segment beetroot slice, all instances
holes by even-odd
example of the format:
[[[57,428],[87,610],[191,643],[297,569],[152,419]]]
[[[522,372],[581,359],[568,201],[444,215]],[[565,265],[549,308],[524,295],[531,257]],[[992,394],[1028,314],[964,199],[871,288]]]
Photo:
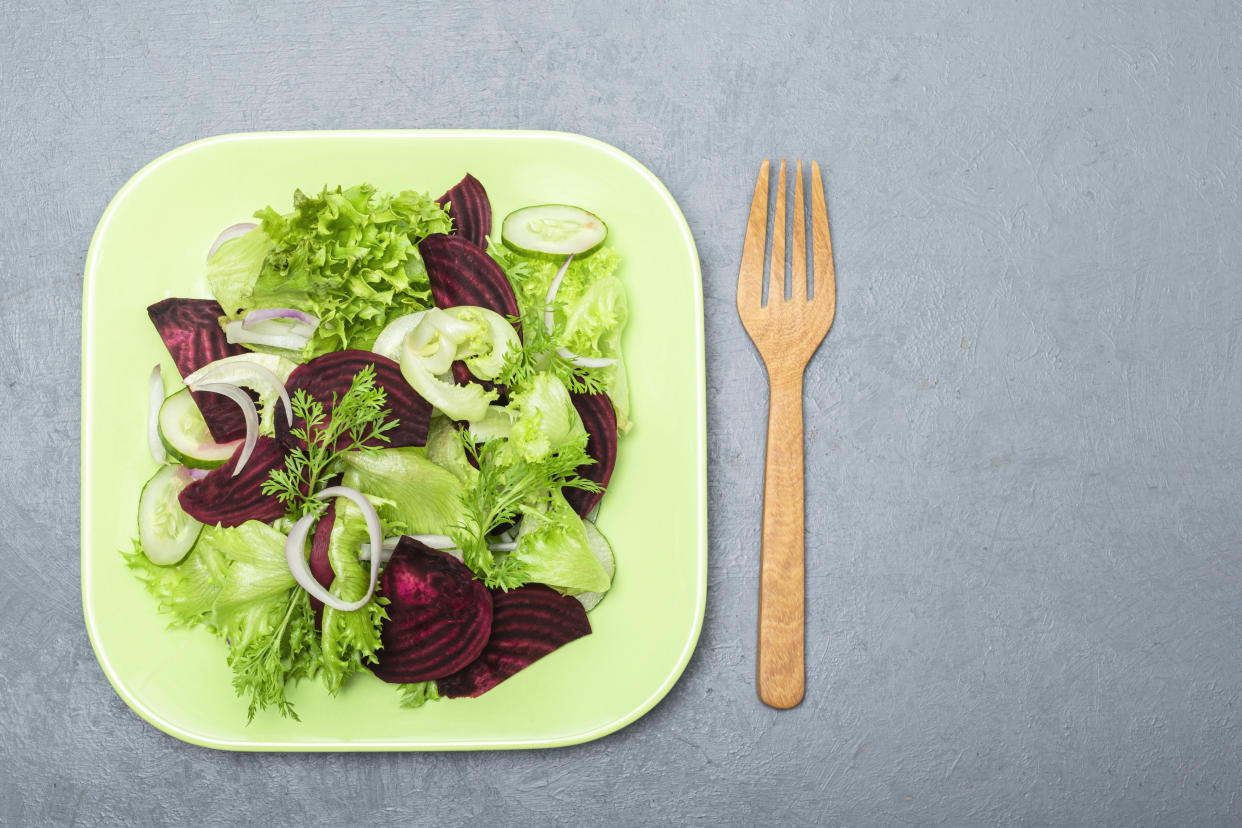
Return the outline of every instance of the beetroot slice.
[[[335,504],[334,501],[317,521],[313,535],[309,563],[311,573],[318,583],[326,589],[330,589],[335,575],[329,556],[330,540],[335,518]],[[315,615],[317,624],[321,619],[324,604],[312,595],[308,598]]]
[[[241,346],[228,343],[226,336],[218,321],[223,312],[219,304],[213,300],[169,298],[148,307],[148,314],[183,378],[206,365],[221,358],[247,353]],[[217,394],[202,392],[192,395],[214,440],[218,442],[229,442],[245,436],[245,420],[236,402]]]
[[[432,234],[423,239],[419,246],[428,274],[436,307],[445,308],[467,305],[487,308],[507,317],[517,317],[519,313],[513,289],[502,269],[479,247],[459,236]]]
[[[232,473],[243,447],[239,446],[230,459],[223,465],[210,471],[202,479],[188,485],[179,495],[180,506],[192,517],[205,524],[233,527],[252,519],[266,522],[282,517],[287,509],[275,495],[263,495],[260,489],[272,469],[283,467],[284,451],[276,440],[266,437],[260,437],[252,454],[240,474],[233,478]]]
[[[617,454],[618,429],[614,407],[609,397],[602,393],[597,395],[576,393],[570,396],[589,436],[585,451],[588,455],[595,459],[597,463],[580,466],[577,470],[579,475],[600,485],[602,491],[592,492],[565,486],[562,494],[579,515],[584,517],[599,503],[610,480]]]
[[[477,697],[559,647],[592,632],[585,610],[575,598],[563,596],[545,585],[531,584],[506,592],[497,590],[492,593],[493,614],[490,638],[479,657],[461,671],[437,680],[439,694],[452,698]]]
[[[374,365],[376,384],[386,391],[386,406],[391,418],[398,419],[398,425],[385,433],[389,441],[372,440],[369,445],[396,447],[425,445],[432,407],[408,384],[395,361],[369,351],[345,350],[325,354],[299,366],[292,372],[285,386],[291,398],[298,389],[304,390],[323,405],[325,414],[330,416],[334,393],[338,401],[347,393],[355,375],[369,365]],[[292,436],[282,407],[278,406],[275,415],[276,433],[283,444],[291,448],[299,443]],[[348,434],[342,434],[334,448],[344,448],[351,439]]]
[[[382,575],[379,593],[389,599],[387,610],[389,618],[382,624],[379,662],[370,668],[377,677],[389,683],[409,683],[433,680],[453,673],[474,661],[487,645],[492,627],[492,597],[466,566],[447,553],[432,549],[409,537],[402,537]]]
[[[453,220],[456,234],[468,240],[482,249],[486,249],[486,237],[491,231],[492,213],[489,199],[483,185],[469,173],[462,180],[436,201],[442,206],[449,204],[448,213]]]

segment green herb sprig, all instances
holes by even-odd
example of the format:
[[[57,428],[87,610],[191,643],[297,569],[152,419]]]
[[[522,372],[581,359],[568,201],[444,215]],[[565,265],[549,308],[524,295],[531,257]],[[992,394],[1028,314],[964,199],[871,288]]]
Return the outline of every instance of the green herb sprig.
[[[264,495],[276,495],[286,507],[288,516],[293,519],[320,511],[326,505],[313,496],[335,472],[339,457],[350,450],[373,455],[378,449],[374,442],[390,442],[387,433],[398,425],[399,420],[389,418],[385,390],[376,384],[374,365],[367,365],[354,376],[347,392],[339,398],[333,393],[330,417],[325,412],[324,406],[303,389],[296,389],[291,401],[295,420],[302,424],[291,429],[291,435],[302,445],[287,452],[284,469],[273,469],[260,488]],[[336,447],[342,436],[349,437],[340,448]]]

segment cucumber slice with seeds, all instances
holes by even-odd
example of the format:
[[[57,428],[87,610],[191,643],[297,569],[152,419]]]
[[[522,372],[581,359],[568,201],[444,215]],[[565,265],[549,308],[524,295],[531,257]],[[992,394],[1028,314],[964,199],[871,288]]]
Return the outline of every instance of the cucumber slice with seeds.
[[[599,217],[576,206],[561,204],[546,204],[522,208],[509,214],[502,223],[502,239],[505,245],[522,254],[557,260],[573,255],[580,257],[588,255],[603,245],[607,235],[607,226]]]
[[[160,437],[171,460],[192,468],[203,469],[212,469],[223,465],[236,450],[241,441],[220,444],[213,441],[202,415],[188,389],[183,389],[165,399],[160,409],[158,420]]]
[[[161,566],[178,563],[196,543],[203,524],[191,517],[181,508],[178,498],[179,494],[193,480],[184,466],[162,466],[143,488],[140,498],[138,513],[139,538],[143,551],[151,562]]]

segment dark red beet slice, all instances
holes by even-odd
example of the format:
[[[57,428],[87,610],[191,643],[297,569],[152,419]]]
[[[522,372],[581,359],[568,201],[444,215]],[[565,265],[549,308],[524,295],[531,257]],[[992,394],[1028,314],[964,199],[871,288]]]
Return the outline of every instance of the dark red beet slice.
[[[492,597],[466,566],[445,552],[434,550],[408,537],[403,536],[382,575],[379,593],[388,599],[388,619],[382,624],[379,662],[370,668],[377,677],[390,683],[411,683],[431,680],[454,673],[474,661],[487,645],[492,626]]]
[[[241,346],[228,343],[226,336],[218,321],[223,312],[219,304],[213,300],[169,298],[148,307],[148,313],[183,378],[209,363],[225,357],[247,353]],[[192,394],[215,442],[229,442],[245,436],[245,420],[236,403],[220,395],[202,392]]]
[[[493,613],[491,636],[479,657],[462,670],[437,681],[437,688],[442,695],[449,697],[477,697],[559,647],[592,632],[583,605],[574,598],[563,596],[547,586],[530,584],[508,592],[492,591]]]
[[[241,445],[225,464],[207,473],[205,477],[188,485],[179,495],[180,506],[193,518],[208,525],[237,526],[248,520],[272,521],[285,515],[285,507],[275,495],[262,495],[261,486],[271,471],[284,465],[284,451],[276,440],[266,437],[259,437],[253,453],[239,475],[233,478],[232,473],[242,449]]]
[[[609,397],[605,393],[596,395],[577,393],[571,395],[572,401],[581,418],[589,436],[585,452],[597,461],[593,464],[581,466],[577,470],[579,475],[600,485],[601,492],[591,492],[566,486],[562,494],[580,516],[586,516],[600,501],[609,482],[616,461],[618,432],[615,410]]]
[[[502,269],[480,248],[462,237],[439,234],[431,234],[418,245],[427,270],[435,305],[441,308],[469,305],[487,308],[507,317],[517,317],[519,312],[513,289]]]
[[[408,384],[395,361],[369,351],[345,350],[325,354],[299,366],[292,372],[285,386],[291,398],[298,389],[303,389],[322,405],[326,414],[330,414],[335,393],[337,401],[347,393],[355,375],[369,365],[374,365],[376,384],[386,391],[386,405],[391,417],[399,421],[397,426],[387,432],[388,442],[372,441],[372,445],[396,447],[425,445],[432,407]],[[276,433],[284,444],[291,447],[296,444],[281,406],[277,406],[275,416]],[[337,448],[346,445],[351,438],[346,434],[339,438]]]
[[[335,504],[331,503],[316,524],[313,537],[309,562],[311,573],[318,583],[326,589],[330,589],[335,576],[329,555],[330,539],[335,517]],[[324,604],[312,595],[309,600],[315,614],[317,625],[321,618]]]
[[[455,233],[468,240],[482,249],[486,249],[486,237],[491,231],[492,213],[489,199],[483,185],[468,173],[461,181],[437,200],[441,207],[448,203],[448,212],[454,223]]]

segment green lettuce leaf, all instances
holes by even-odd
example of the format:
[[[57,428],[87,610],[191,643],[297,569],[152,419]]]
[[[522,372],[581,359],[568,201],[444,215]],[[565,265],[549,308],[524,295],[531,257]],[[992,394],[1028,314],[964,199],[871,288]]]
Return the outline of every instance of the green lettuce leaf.
[[[255,214],[261,221],[260,231],[273,243],[246,293],[221,281],[234,313],[258,308],[294,307],[316,315],[321,323],[303,353],[308,358],[343,348],[369,349],[387,321],[432,305],[426,270],[415,246],[426,234],[450,232],[451,221],[446,212],[427,195],[406,190],[396,195],[377,195],[375,188],[365,184],[345,189],[326,189],[316,196],[295,191],[293,212],[282,215],[269,206]]]
[[[425,449],[427,459],[452,473],[461,482],[468,487],[474,484],[478,476],[478,470],[469,463],[462,440],[452,420],[446,416],[435,414],[431,420]]]
[[[452,528],[462,525],[465,515],[462,500],[463,487],[461,481],[451,472],[427,459],[425,449],[407,447],[348,453],[342,456],[345,467],[342,484],[383,500],[377,507],[386,523],[398,523],[407,534],[446,534]]]
[[[550,285],[561,263],[524,256],[505,246],[492,244],[489,248],[489,255],[500,264],[513,284],[518,301],[523,310],[542,313]],[[558,289],[557,301],[567,308],[585,294],[590,287],[600,280],[614,276],[621,262],[620,256],[614,248],[604,247],[589,256],[573,259]]]
[[[337,694],[346,678],[376,662],[381,643],[380,636],[381,624],[388,617],[384,607],[388,601],[378,595],[361,610],[345,612],[324,606],[321,622],[322,677],[330,693]],[[336,498],[335,503],[335,517],[329,543],[329,559],[336,574],[329,592],[345,601],[355,601],[363,597],[369,585],[370,564],[359,561],[359,546],[369,540],[368,528],[361,510],[348,498]]]
[[[251,307],[253,289],[264,261],[275,245],[263,229],[257,228],[238,238],[225,242],[207,262],[206,277],[211,291],[228,317],[237,317],[243,307]]]
[[[517,539],[517,548],[512,554],[522,563],[526,576],[530,581],[549,585],[566,594],[585,592],[604,593],[610,588],[611,579],[591,549],[583,522],[557,488],[546,497],[524,505],[522,509],[523,517]]]
[[[320,645],[308,596],[294,581],[285,560],[285,535],[259,521],[249,521],[236,528],[205,527],[194,550],[198,554],[225,559],[229,562],[213,606],[212,625],[229,645],[228,661],[234,672],[234,687],[239,696],[249,697],[249,716],[252,721],[257,711],[274,705],[283,715],[298,719],[285,693],[288,682],[314,675],[320,666]]]
[[[158,601],[159,610],[172,616],[171,627],[186,627],[198,625],[212,626],[212,608],[219,593],[229,564],[228,560],[215,550],[198,544],[177,564],[166,566],[152,563],[143,551],[139,541],[134,539],[132,552],[123,554],[129,567],[145,585],[147,589]]]
[[[585,447],[588,435],[563,382],[551,374],[539,373],[522,390],[513,394],[507,408],[513,423],[503,450],[498,454],[497,459],[503,463],[519,458],[528,462],[538,462],[554,451],[569,445]]]
[[[403,684],[398,687],[403,695],[399,705],[406,708],[419,708],[429,701],[434,701],[441,698],[435,680],[415,683]]]

